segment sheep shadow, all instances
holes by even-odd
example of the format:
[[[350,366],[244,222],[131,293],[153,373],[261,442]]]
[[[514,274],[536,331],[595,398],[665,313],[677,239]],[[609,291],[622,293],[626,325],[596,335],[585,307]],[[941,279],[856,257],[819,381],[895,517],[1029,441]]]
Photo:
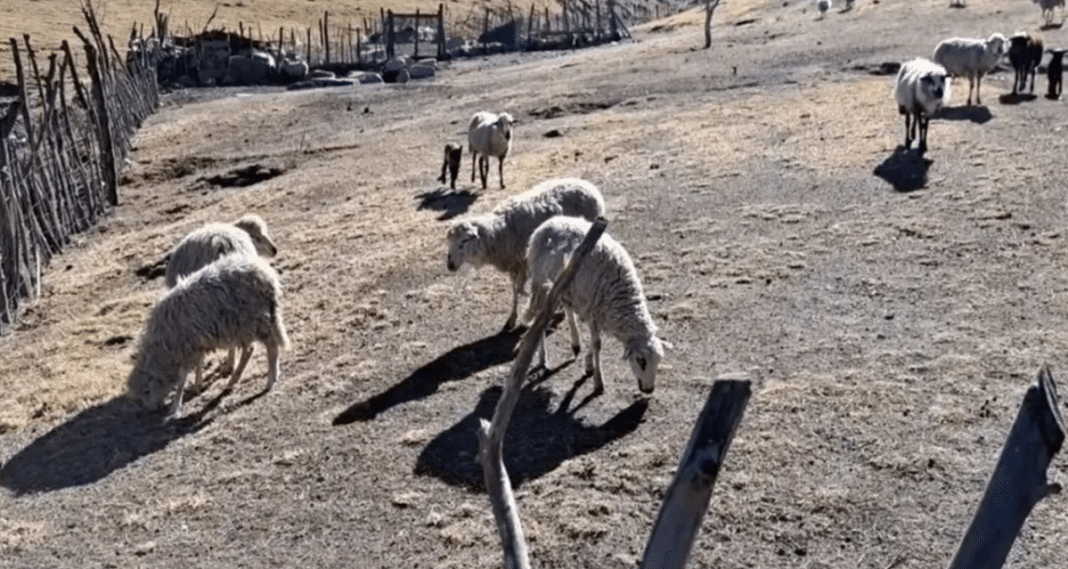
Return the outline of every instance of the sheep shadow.
[[[895,191],[902,193],[908,193],[925,187],[927,182],[927,172],[933,161],[926,158],[916,150],[911,150],[902,146],[898,146],[893,153],[874,169],[874,174],[892,185]]]
[[[19,495],[52,491],[94,483],[142,457],[161,450],[177,439],[199,431],[211,423],[213,419],[203,420],[204,416],[219,403],[221,396],[197,413],[163,422],[161,413],[147,413],[123,397],[118,397],[84,410],[35,440],[4,463],[0,471],[0,484]]]
[[[1042,31],[1045,31],[1057,29],[1061,29],[1064,25],[1065,22],[1063,20],[1058,23],[1052,22],[1044,24],[1038,28]]]
[[[525,482],[536,479],[553,470],[566,460],[595,451],[635,431],[641,423],[649,404],[648,399],[642,398],[623,409],[601,425],[589,425],[574,414],[582,405],[569,409],[569,403],[581,381],[576,384],[560,404],[553,410],[551,390],[532,382],[523,387],[503,442],[504,460],[513,488],[517,488]],[[482,467],[478,460],[478,433],[482,419],[491,420],[502,391],[501,386],[492,386],[482,393],[474,411],[431,441],[419,455],[414,470],[415,474],[433,476],[448,484],[481,491],[485,490]]]
[[[437,219],[442,221],[451,219],[468,211],[470,207],[478,198],[478,194],[469,190],[456,191],[443,187],[434,190],[422,193],[417,196],[419,203],[417,210],[441,211],[442,213]]]
[[[514,328],[452,349],[416,370],[400,382],[381,393],[352,405],[334,418],[333,425],[344,425],[359,421],[370,421],[379,414],[395,406],[424,398],[436,392],[443,383],[464,379],[481,370],[510,361],[514,358],[514,350],[526,328]]]
[[[950,107],[942,106],[934,116],[934,117],[942,120],[955,121],[967,120],[980,125],[987,123],[994,117],[986,106],[960,106]]]
[[[1032,93],[1007,93],[999,96],[999,103],[1003,105],[1018,105],[1022,103],[1036,100],[1038,96]]]

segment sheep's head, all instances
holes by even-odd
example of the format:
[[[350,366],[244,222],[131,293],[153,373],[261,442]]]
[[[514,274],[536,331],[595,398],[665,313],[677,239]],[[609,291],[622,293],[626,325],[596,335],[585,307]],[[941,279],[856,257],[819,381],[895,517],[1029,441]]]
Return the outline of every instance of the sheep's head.
[[[999,58],[1005,55],[1010,44],[1009,40],[1002,33],[993,33],[986,43],[988,51]]]
[[[138,359],[127,381],[126,397],[139,404],[145,409],[151,411],[157,410],[163,406],[165,398],[171,390],[172,382],[150,371],[153,367]]]
[[[247,214],[234,223],[235,226],[243,230],[249,234],[259,255],[266,257],[272,257],[277,254],[277,248],[269,235],[265,222],[260,216],[253,214]]]
[[[640,391],[647,394],[652,393],[655,387],[655,381],[658,368],[663,356],[665,347],[670,348],[669,344],[653,336],[645,340],[639,341],[626,347],[624,353],[624,358],[630,365],[633,373],[638,381]]]
[[[470,260],[472,256],[477,255],[480,230],[478,225],[469,220],[465,220],[454,223],[447,232],[447,239],[449,246],[447,261],[447,267],[449,271],[458,271],[464,262]]]
[[[922,92],[924,100],[933,104],[933,108],[928,108],[927,112],[932,112],[950,99],[950,84],[947,73],[943,70],[938,71],[932,71],[924,75],[920,79],[920,88]]]
[[[496,124],[497,129],[500,131],[505,140],[511,140],[512,134],[512,125],[516,122],[510,114],[506,113],[501,113],[498,117]]]

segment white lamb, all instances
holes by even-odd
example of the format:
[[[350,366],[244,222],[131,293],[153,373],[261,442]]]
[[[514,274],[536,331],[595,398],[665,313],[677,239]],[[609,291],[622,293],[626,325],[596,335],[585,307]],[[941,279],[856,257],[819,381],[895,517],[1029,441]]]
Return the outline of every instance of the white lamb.
[[[994,33],[988,39],[952,38],[944,40],[937,45],[933,53],[932,60],[943,67],[947,72],[956,77],[969,77],[969,94],[967,103],[970,107],[973,88],[976,96],[976,103],[981,105],[980,90],[982,77],[993,69],[1008,50],[1009,42],[1005,36],[999,33]]]
[[[919,152],[924,153],[927,148],[927,135],[929,119],[950,97],[950,88],[947,71],[941,66],[923,58],[918,58],[902,65],[897,76],[894,87],[894,95],[899,111],[905,118],[905,139],[904,148],[908,150],[912,141],[917,138],[916,130],[919,129]]]
[[[499,161],[499,179],[501,189],[505,188],[503,176],[503,162],[510,149],[512,137],[512,125],[515,121],[511,115],[507,113],[495,114],[490,112],[482,111],[474,115],[469,125],[468,136],[469,150],[472,155],[472,182],[475,182],[475,169],[476,159],[483,189],[486,189],[489,169],[489,156],[497,157]]]
[[[180,279],[198,270],[219,258],[229,254],[260,255],[266,257],[272,257],[277,254],[277,249],[268,232],[265,221],[259,216],[254,214],[246,214],[231,224],[221,223],[211,223],[190,233],[171,251],[165,274],[165,283],[168,288],[174,287]],[[230,349],[226,361],[220,369],[225,373],[231,373],[235,364],[235,349]],[[202,381],[202,365],[196,368],[196,382],[199,386]]]
[[[277,247],[270,237],[265,222],[259,215],[247,214],[230,224],[222,223],[211,223],[188,234],[171,252],[165,275],[165,283],[168,288],[175,286],[180,278],[196,271],[224,255],[235,253],[272,257],[277,254]]]
[[[657,328],[649,312],[637,272],[626,250],[607,234],[603,234],[589,256],[583,260],[570,285],[561,296],[570,329],[572,350],[577,355],[579,351],[579,338],[575,318],[576,314],[589,325],[591,347],[586,358],[586,371],[593,374],[595,396],[604,392],[600,357],[602,329],[624,344],[624,359],[628,361],[643,394],[654,391],[656,374],[667,344],[656,336]],[[531,278],[531,301],[524,320],[531,321],[543,308],[553,281],[562,271],[571,255],[581,243],[592,224],[580,218],[561,216],[547,220],[531,236],[527,257]],[[544,367],[546,358],[544,338],[539,348],[539,364]]]
[[[127,382],[127,394],[147,409],[159,409],[170,392],[174,392],[168,415],[174,416],[180,410],[187,375],[200,364],[206,354],[216,349],[243,347],[242,357],[226,388],[230,390],[238,381],[253,351],[253,342],[260,341],[267,347],[269,391],[280,375],[279,350],[289,349],[289,341],[282,320],[282,291],[276,272],[259,256],[228,255],[183,278],[154,305],[141,337],[139,351]]]
[[[512,309],[503,330],[509,330],[515,326],[517,319],[518,297],[523,290],[527,279],[526,249],[530,236],[541,223],[553,216],[568,215],[594,220],[605,213],[604,200],[599,190],[591,182],[573,178],[546,180],[528,191],[510,198],[499,205],[490,213],[455,221],[447,231],[446,239],[449,245],[447,267],[449,271],[456,271],[466,262],[476,266],[488,264],[507,274],[512,279],[513,291]]]

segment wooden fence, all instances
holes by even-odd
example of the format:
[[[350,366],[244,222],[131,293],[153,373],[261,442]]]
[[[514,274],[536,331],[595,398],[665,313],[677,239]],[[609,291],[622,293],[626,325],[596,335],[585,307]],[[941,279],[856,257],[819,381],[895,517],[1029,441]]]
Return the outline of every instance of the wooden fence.
[[[128,61],[120,55],[111,37],[102,35],[90,5],[82,10],[88,24],[89,35],[74,27],[85,54],[85,69],[80,71],[70,45],[64,41],[60,52],[39,58],[28,35],[24,36],[21,50],[18,39],[9,39],[18,85],[0,86],[0,332],[17,319],[20,304],[39,295],[42,267],[70,241],[70,236],[89,228],[118,202],[117,183],[118,170],[129,152],[131,137],[144,118],[155,110],[159,102],[154,63],[145,49],[135,51],[138,55]],[[38,59],[48,62],[44,73]]]

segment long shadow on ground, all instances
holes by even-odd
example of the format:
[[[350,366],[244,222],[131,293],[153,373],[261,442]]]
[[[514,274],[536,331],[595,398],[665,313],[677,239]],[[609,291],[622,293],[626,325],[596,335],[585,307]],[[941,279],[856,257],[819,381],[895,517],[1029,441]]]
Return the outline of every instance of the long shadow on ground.
[[[891,184],[897,192],[907,193],[923,188],[927,182],[927,172],[933,161],[926,158],[918,152],[907,149],[902,146],[898,146],[893,153],[874,169],[874,174]]]
[[[970,121],[976,124],[982,125],[992,120],[993,116],[989,109],[985,106],[962,106],[949,107],[943,106],[937,111],[935,118],[951,121]]]
[[[190,416],[179,418],[163,423],[159,414],[148,414],[121,396],[87,409],[45,434],[17,453],[0,468],[0,484],[18,494],[53,491],[93,483],[142,457],[160,450],[176,439],[196,432],[210,424],[211,420],[203,421],[202,416],[219,402],[209,403],[209,408]]]
[[[594,451],[635,431],[642,421],[648,406],[648,400],[641,399],[626,407],[602,425],[587,425],[574,413],[590,400],[568,409],[578,383],[554,411],[551,407],[552,393],[546,388],[531,382],[523,389],[507,430],[503,445],[504,461],[514,488],[529,480],[536,479],[558,467],[564,460]],[[416,474],[434,476],[451,485],[484,490],[483,470],[478,462],[478,434],[481,419],[490,420],[502,392],[501,386],[493,386],[483,392],[474,411],[431,441],[419,456],[414,470]]]
[[[443,383],[464,379],[481,370],[510,361],[514,358],[513,350],[526,329],[516,328],[452,349],[417,370],[397,384],[381,393],[354,404],[339,414],[333,421],[334,426],[374,419],[377,415],[395,406],[427,397],[436,392]]]
[[[469,208],[478,198],[478,194],[467,190],[456,191],[443,187],[417,195],[420,203],[417,210],[430,210],[443,212],[437,220],[447,220],[466,212]]]

